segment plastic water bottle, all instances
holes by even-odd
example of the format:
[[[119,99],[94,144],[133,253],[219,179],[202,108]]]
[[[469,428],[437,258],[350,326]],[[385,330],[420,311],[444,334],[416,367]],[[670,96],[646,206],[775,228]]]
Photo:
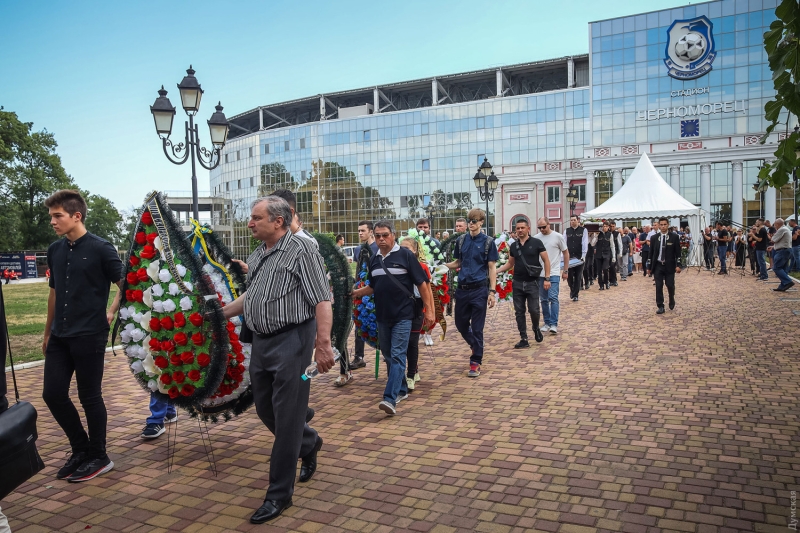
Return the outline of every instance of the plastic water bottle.
[[[313,361],[306,369],[304,373],[301,377],[302,380],[306,381],[316,377],[319,373],[317,369],[317,362]],[[341,355],[339,351],[334,347],[332,347],[334,358],[334,364],[339,361]]]

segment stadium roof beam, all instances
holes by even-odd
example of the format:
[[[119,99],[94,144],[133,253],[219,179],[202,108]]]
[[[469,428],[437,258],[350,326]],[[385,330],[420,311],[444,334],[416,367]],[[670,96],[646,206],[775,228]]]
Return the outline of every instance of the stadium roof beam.
[[[440,83],[438,79],[434,78],[432,80],[432,99],[434,103],[433,105],[439,105],[446,100],[450,100],[451,103],[455,103],[449,94],[446,88]],[[439,91],[445,94],[442,98],[438,98]]]
[[[338,107],[328,98],[324,95],[320,95],[320,114],[321,120],[326,120],[332,117],[336,114],[338,114]],[[327,113],[327,105],[334,109],[334,112],[329,115]]]
[[[265,108],[261,108],[262,112],[279,121],[266,127],[261,128],[266,130],[280,126],[282,123],[288,126],[292,126],[293,124],[284,118],[269,110]]]
[[[393,109],[398,110],[393,101],[385,95],[383,91],[377,87],[374,89],[376,97],[374,100],[374,108],[376,113],[382,112],[390,107],[395,108]],[[386,102],[386,106],[380,106],[380,99]]]
[[[510,81],[501,68],[498,68],[496,72],[496,95],[501,97],[506,95],[509,91],[512,95],[516,95],[516,93],[511,85]]]

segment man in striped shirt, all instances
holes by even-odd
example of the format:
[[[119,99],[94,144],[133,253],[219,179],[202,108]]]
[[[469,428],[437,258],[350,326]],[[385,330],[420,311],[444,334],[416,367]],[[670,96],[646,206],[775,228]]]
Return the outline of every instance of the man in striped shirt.
[[[332,313],[329,288],[321,256],[312,243],[293,234],[290,229],[293,214],[288,203],[281,198],[270,196],[254,201],[248,226],[254,238],[262,242],[248,259],[248,290],[224,309],[225,318],[244,315],[248,326],[254,334],[250,372],[257,414],[275,437],[270,459],[269,487],[264,503],[251,518],[252,523],[262,523],[275,518],[292,505],[297,458],[302,459],[299,482],[309,481],[316,470],[318,452],[322,445],[322,438],[305,422],[311,384],[299,378],[311,361],[312,351],[321,373],[327,372],[334,364],[331,342]]]

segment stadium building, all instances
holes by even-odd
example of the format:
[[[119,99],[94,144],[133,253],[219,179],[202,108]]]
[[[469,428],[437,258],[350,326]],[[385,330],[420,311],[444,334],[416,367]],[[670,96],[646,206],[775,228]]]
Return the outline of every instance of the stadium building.
[[[781,189],[754,190],[759,165],[773,157],[776,143],[787,133],[776,133],[763,145],[757,141],[766,128],[763,109],[774,93],[762,36],[775,16],[776,0],[722,0],[589,23],[587,54],[356,89],[264,105],[232,117],[230,136],[219,166],[209,175],[212,194],[229,200],[236,253],[246,254],[250,236],[245,226],[252,200],[277,188],[291,188],[297,195],[305,228],[344,234],[348,244],[356,243],[358,220],[392,219],[401,232],[421,216],[431,216],[434,230],[447,230],[473,206],[486,207],[471,180],[485,156],[493,166],[500,183],[488,210],[490,231],[512,228],[515,218],[548,216],[558,231],[564,228],[571,212],[566,192],[572,187],[578,194],[575,214],[599,206],[621,187],[643,153],[648,155],[665,180],[686,198],[709,212],[712,218],[750,225],[759,215],[771,219],[792,214],[792,183]]]

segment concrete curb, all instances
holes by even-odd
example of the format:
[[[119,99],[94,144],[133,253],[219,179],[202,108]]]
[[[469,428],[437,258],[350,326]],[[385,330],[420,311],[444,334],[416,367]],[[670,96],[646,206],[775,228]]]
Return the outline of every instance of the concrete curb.
[[[14,365],[14,370],[17,371],[40,366],[44,365],[44,359],[41,360],[25,363]],[[112,347],[107,347],[105,351],[108,353],[115,349],[120,351],[123,347],[120,345]],[[11,365],[4,368],[6,372],[11,372]]]

